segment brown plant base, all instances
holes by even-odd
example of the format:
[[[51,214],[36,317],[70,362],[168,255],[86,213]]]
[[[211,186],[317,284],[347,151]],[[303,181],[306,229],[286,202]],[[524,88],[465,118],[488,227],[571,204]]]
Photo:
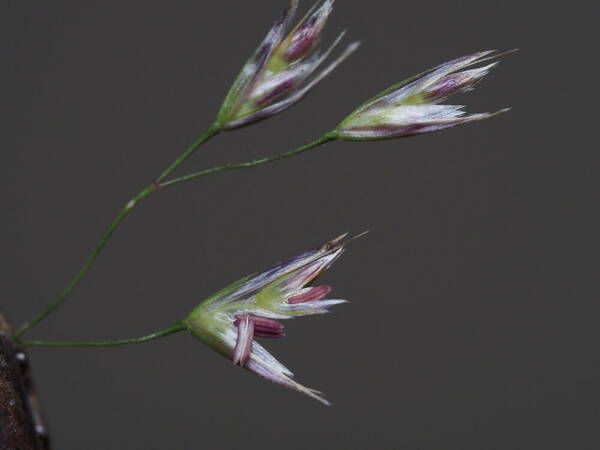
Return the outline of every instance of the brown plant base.
[[[40,410],[38,398],[31,380],[27,356],[23,351],[17,348],[11,338],[12,328],[5,315],[0,310],[0,450],[49,450],[49,442],[46,428]]]

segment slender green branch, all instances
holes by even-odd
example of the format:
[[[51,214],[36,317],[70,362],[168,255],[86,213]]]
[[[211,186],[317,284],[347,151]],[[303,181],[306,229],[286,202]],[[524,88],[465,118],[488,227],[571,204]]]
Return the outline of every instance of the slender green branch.
[[[14,334],[14,338],[18,338],[25,332],[43,320],[61,305],[85,276],[115,231],[124,219],[137,204],[156,190],[157,186],[151,185],[143,190],[125,205],[125,206],[117,215],[100,240],[85,261],[77,273],[59,295],[56,300],[30,320],[23,324]]]
[[[172,173],[184,162],[203,144],[213,137],[220,133],[221,130],[218,124],[212,123],[207,129],[194,143],[167,168],[156,180],[157,185],[158,184]]]
[[[297,155],[320,146],[337,138],[336,131],[329,132],[317,139],[296,149],[277,155],[248,162],[221,165],[196,173],[166,181],[162,181],[171,174],[198,149],[201,145],[220,132],[219,126],[213,124],[178,158],[168,167],[154,183],[143,190],[130,201],[126,205],[119,213],[88,257],[75,276],[64,289],[55,301],[19,328],[14,335],[15,340],[31,328],[41,322],[61,305],[85,276],[115,231],[130,211],[149,195],[164,187],[170,187],[200,177],[227,170],[251,168]],[[27,341],[32,345],[62,346],[63,343],[51,343],[43,344],[37,341]],[[130,340],[120,341],[112,345],[121,345],[135,342]],[[103,346],[104,343],[87,343],[92,345]]]
[[[181,321],[180,321],[167,328],[148,335],[136,338],[124,339],[112,341],[73,342],[49,341],[36,340],[24,341],[20,343],[21,346],[26,347],[40,346],[45,347],[107,347],[127,345],[146,342],[158,339],[187,329],[186,325]]]
[[[117,228],[132,209],[142,200],[160,188],[160,181],[173,172],[197,150],[201,145],[220,132],[218,125],[212,124],[207,129],[190,147],[167,168],[153,184],[142,190],[139,194],[129,201],[119,213],[111,224],[79,270],[55,300],[48,306],[30,320],[23,324],[14,334],[14,338],[17,339],[28,330],[42,321],[61,305],[85,276]]]
[[[192,174],[169,180],[161,183],[161,188],[170,187],[194,179],[227,170],[243,169],[255,167],[297,155],[315,148],[336,139],[337,137],[335,132],[329,132],[317,139],[296,149],[277,155],[248,162],[221,165]]]

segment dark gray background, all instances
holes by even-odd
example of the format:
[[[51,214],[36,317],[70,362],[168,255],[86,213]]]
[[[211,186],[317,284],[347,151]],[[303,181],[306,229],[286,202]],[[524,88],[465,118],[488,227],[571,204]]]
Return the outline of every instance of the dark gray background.
[[[330,315],[288,322],[288,338],[266,344],[306,385],[324,390],[335,405],[331,409],[244,372],[185,333],[154,343],[114,349],[34,349],[30,353],[56,449],[413,449],[502,450],[599,449],[597,234],[598,187],[595,178],[598,146],[591,129],[598,120],[593,104],[597,83],[592,27],[597,15],[577,1],[553,7],[547,2],[500,1],[408,2],[339,0],[328,27],[328,39],[344,27],[363,47],[303,103],[272,120],[213,140],[180,173],[276,153],[303,144],[336,124],[359,103],[394,82],[449,59],[480,49],[521,47],[472,93],[454,100],[478,112],[512,106],[513,112],[489,121],[423,137],[379,143],[337,143],[276,165],[206,178],[156,195],[131,215],[68,303],[29,336],[50,339],[91,339],[129,337],[148,333],[179,319],[210,293],[238,278],[345,232],[373,231],[353,245],[323,278],[339,297],[353,300]],[[20,323],[57,295],[121,205],[176,157],[213,118],[231,81],[282,9],[286,1],[1,1],[0,17],[2,73],[2,306]]]

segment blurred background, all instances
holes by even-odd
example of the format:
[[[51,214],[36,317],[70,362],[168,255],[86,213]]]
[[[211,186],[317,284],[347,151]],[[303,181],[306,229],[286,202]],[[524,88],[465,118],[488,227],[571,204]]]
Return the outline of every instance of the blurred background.
[[[29,354],[56,450],[159,449],[455,449],[460,450],[599,449],[599,396],[597,236],[598,224],[597,144],[593,134],[596,63],[589,55],[596,16],[585,1],[558,5],[510,1],[404,2],[339,0],[327,28],[325,44],[344,28],[364,45],[299,106],[261,124],[217,137],[196,154],[177,174],[278,153],[308,142],[334,126],[361,102],[393,83],[445,61],[477,50],[522,48],[506,58],[474,92],[452,99],[477,113],[511,106],[514,111],[491,120],[417,138],[371,143],[335,143],[274,165],[209,177],[156,194],[132,213],[67,304],[27,335],[31,338],[77,340],[114,339],[148,334],[184,316],[205,297],[238,278],[320,244],[344,232],[367,231],[321,279],[334,287],[334,297],[352,300],[329,315],[287,322],[287,338],[264,344],[307,385],[324,391],[334,405],[330,408],[241,370],[186,333],[151,343],[111,349],[32,349]],[[57,296],[123,204],[164,169],[212,121],[231,82],[285,5],[285,0],[252,2],[150,1],[0,1],[3,130],[2,137],[2,307],[20,324]]]

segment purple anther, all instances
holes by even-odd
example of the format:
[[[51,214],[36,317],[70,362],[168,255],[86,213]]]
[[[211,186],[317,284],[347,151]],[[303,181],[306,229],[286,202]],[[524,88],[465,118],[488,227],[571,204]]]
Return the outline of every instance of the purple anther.
[[[330,293],[332,289],[330,286],[323,285],[323,286],[314,287],[307,291],[299,295],[289,298],[288,301],[289,304],[296,304],[303,303],[320,300],[322,299]]]
[[[254,335],[258,337],[273,338],[279,338],[284,336],[284,326],[280,322],[270,319],[261,317],[236,315],[235,318],[234,324],[237,328],[244,320],[248,320],[253,323],[254,329]]]
[[[244,367],[248,361],[251,353],[254,334],[254,325],[247,315],[240,323],[237,328],[238,330],[237,339],[232,358],[233,364]]]

